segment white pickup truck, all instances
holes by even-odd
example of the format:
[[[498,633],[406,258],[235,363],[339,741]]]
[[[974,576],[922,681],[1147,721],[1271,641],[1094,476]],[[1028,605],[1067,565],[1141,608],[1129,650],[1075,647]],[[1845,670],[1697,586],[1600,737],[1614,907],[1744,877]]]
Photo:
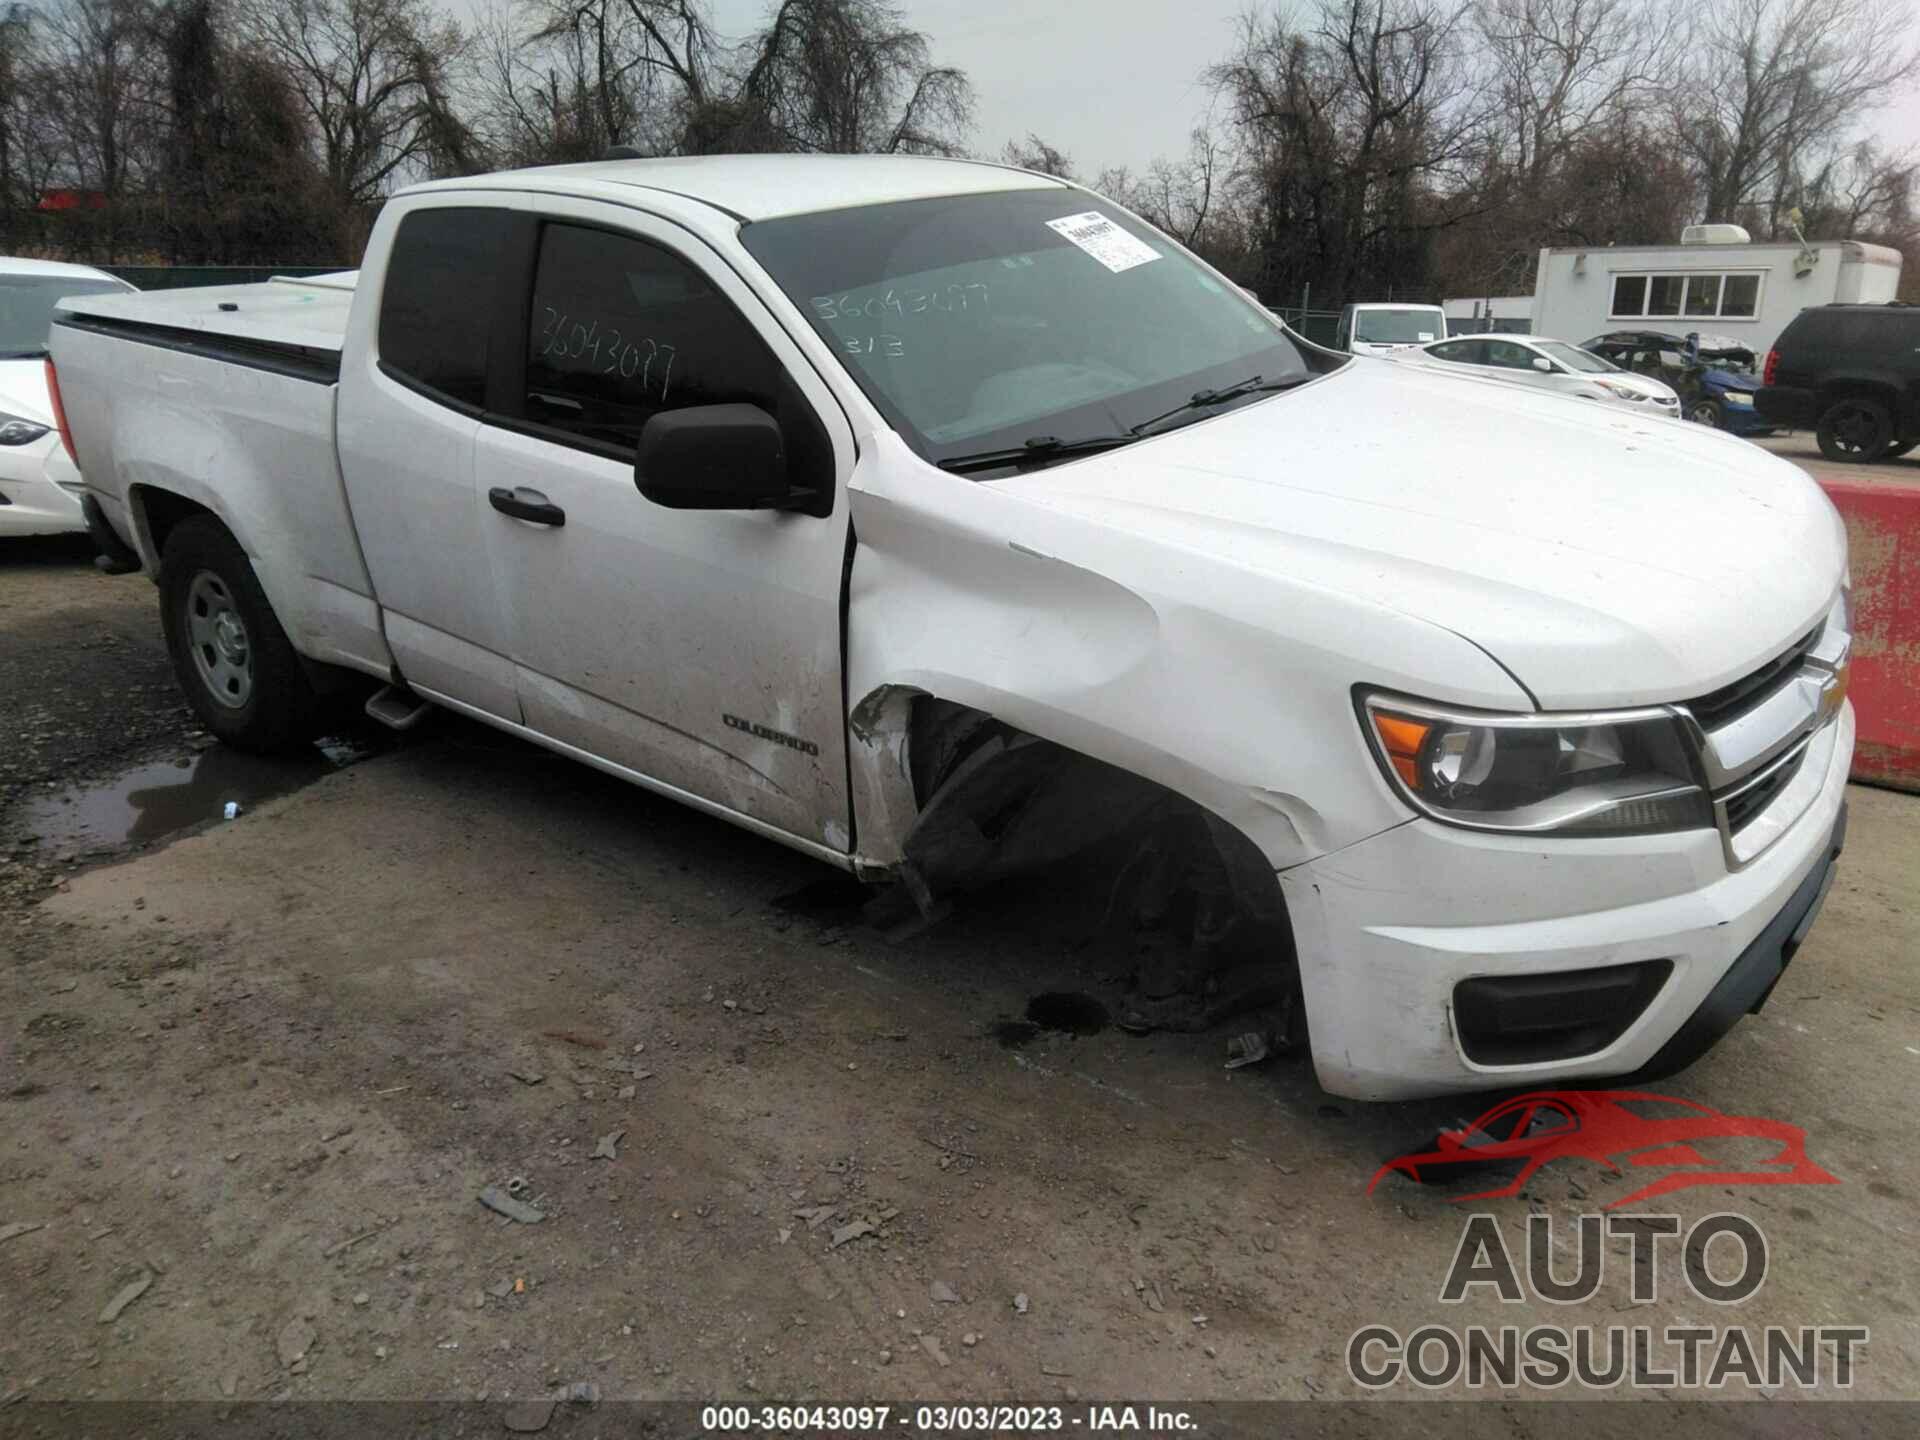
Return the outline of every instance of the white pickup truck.
[[[531,739],[874,881],[897,880],[919,901],[1140,831],[1181,835],[1200,944],[1247,920],[1300,1003],[1319,1079],[1336,1094],[1380,1098],[1672,1072],[1761,1002],[1814,918],[1840,850],[1852,736],[1845,532],[1832,506],[1800,470],[1725,434],[1309,346],[1167,236],[1083,188],[995,165],[904,158],[720,157],[582,165],[424,184],[385,205],[360,272],[313,281],[67,301],[51,338],[61,416],[102,548],[155,578],[179,679],[212,730],[243,747],[295,742],[348,675],[384,685],[368,708],[399,724],[433,703]]]

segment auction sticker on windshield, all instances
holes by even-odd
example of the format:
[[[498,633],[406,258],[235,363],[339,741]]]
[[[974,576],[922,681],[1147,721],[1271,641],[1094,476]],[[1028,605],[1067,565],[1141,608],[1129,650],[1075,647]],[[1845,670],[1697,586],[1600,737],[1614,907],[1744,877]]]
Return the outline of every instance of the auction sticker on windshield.
[[[1047,221],[1046,225],[1116,274],[1160,258],[1158,252],[1098,212],[1083,213]]]

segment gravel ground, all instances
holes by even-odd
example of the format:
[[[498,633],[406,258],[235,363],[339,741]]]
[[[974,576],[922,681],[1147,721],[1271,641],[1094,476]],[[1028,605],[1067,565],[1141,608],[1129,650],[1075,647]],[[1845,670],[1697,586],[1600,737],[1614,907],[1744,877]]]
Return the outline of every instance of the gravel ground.
[[[1360,1106],[1325,1096],[1296,1058],[1227,1072],[1223,1035],[1029,1034],[1013,1025],[1042,991],[1121,1002],[1127,945],[1045,895],[1004,893],[918,938],[892,945],[865,927],[845,887],[813,862],[565,762],[457,725],[248,806],[232,824],[208,814],[139,848],[62,859],[28,837],[46,790],[197,755],[193,730],[167,681],[149,586],[44,547],[0,553],[0,689],[12,727],[0,816],[0,1137],[0,1407],[7,1399],[538,1398],[587,1382],[606,1398],[940,1398],[1045,1402],[1113,1395],[1325,1401],[1358,1394],[1343,1355],[1360,1324],[1726,1323],[1669,1274],[1655,1304],[1634,1306],[1618,1244],[1601,1294],[1579,1307],[1436,1299],[1465,1218],[1448,1191],[1369,1181],[1377,1165],[1480,1105]],[[1795,1123],[1838,1186],[1684,1190],[1658,1203],[1686,1219],[1734,1209],[1764,1229],[1772,1267],[1740,1321],[1871,1326],[1855,1397],[1920,1399],[1920,1155],[1912,1143],[1920,1029],[1911,965],[1920,936],[1920,799],[1856,788],[1848,856],[1823,918],[1766,1009],[1666,1090],[1728,1111]],[[1541,1172],[1521,1196],[1478,1203],[1518,1245],[1530,1213],[1566,1226],[1621,1191],[1621,1177],[1582,1162]],[[476,1199],[514,1181],[540,1222],[516,1224]],[[1524,1406],[1484,1410],[1506,1435],[1553,1430]]]

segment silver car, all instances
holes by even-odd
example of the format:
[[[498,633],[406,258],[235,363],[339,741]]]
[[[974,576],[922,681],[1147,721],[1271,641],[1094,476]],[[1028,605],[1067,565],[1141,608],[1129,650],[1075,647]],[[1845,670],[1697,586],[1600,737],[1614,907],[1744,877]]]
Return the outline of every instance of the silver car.
[[[1393,357],[1403,362],[1445,368],[1460,366],[1470,372],[1564,395],[1619,405],[1645,413],[1677,418],[1680,413],[1679,397],[1673,388],[1662,381],[1625,370],[1600,357],[1560,340],[1522,335],[1483,334],[1445,339]]]

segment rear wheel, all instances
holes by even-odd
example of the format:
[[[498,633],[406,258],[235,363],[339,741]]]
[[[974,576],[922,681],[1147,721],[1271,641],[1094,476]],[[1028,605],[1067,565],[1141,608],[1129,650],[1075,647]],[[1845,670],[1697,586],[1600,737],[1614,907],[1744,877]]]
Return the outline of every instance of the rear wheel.
[[[1725,413],[1720,401],[1708,398],[1701,398],[1693,402],[1688,406],[1686,414],[1688,420],[1712,428],[1725,429]]]
[[[227,529],[208,515],[183,519],[167,537],[159,575],[163,626],[177,679],[200,720],[221,740],[240,749],[264,752],[292,749],[313,738],[320,718],[316,697],[297,656],[271,608],[244,552]]]
[[[1877,400],[1863,396],[1848,396],[1829,406],[1818,421],[1816,436],[1821,453],[1832,462],[1870,463],[1883,457],[1894,442],[1892,420],[1887,408]]]

